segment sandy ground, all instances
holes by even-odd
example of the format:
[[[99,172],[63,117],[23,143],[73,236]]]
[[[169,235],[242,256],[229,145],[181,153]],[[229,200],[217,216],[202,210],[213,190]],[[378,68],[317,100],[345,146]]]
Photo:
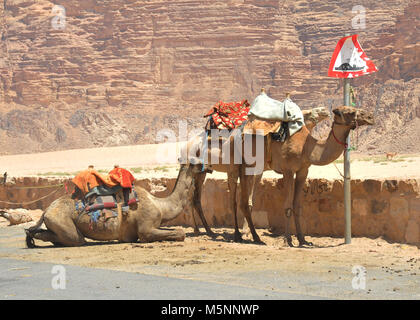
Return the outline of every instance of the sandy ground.
[[[169,143],[165,144],[142,145],[102,148],[69,150],[63,151],[31,154],[0,156],[0,175],[7,170],[9,177],[34,176],[73,176],[79,171],[85,169],[91,164],[98,170],[111,170],[116,163],[125,168],[137,168],[136,178],[176,177],[178,169],[177,161],[180,144]],[[413,154],[409,155],[397,155],[393,160],[386,160],[385,155],[377,156],[367,156],[353,152],[351,156],[351,175],[353,179],[380,178],[420,178],[420,155]],[[308,178],[342,179],[339,171],[343,174],[343,155],[336,161],[336,165],[332,164],[325,166],[310,166]],[[225,179],[227,174],[215,172],[207,177]],[[280,176],[272,171],[268,171],[262,176],[268,178],[276,178]]]

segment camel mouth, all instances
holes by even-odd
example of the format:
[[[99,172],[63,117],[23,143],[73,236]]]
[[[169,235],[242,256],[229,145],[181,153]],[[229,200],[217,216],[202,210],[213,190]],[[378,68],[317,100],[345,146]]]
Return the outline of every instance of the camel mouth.
[[[356,117],[355,121],[357,122],[357,125],[374,125],[375,123],[373,114],[374,113],[363,110],[358,110],[356,114]]]
[[[330,114],[328,110],[324,107],[318,107],[313,109],[314,113],[318,116],[320,120],[322,120],[326,119],[330,117]]]

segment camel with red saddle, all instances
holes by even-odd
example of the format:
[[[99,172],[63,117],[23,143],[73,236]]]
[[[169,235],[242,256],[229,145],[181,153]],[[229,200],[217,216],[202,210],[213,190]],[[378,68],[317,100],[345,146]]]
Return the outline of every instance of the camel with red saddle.
[[[181,165],[174,188],[170,195],[164,198],[159,198],[152,195],[142,187],[134,187],[139,201],[130,204],[128,212],[122,212],[119,204],[117,216],[111,216],[104,220],[97,220],[93,225],[90,215],[77,211],[75,199],[83,199],[85,195],[79,188],[72,196],[68,195],[63,196],[51,203],[35,226],[25,229],[26,235],[26,242],[29,248],[35,246],[34,239],[52,243],[56,245],[69,246],[80,246],[86,243],[86,238],[103,241],[117,240],[121,242],[132,242],[175,241],[182,241],[186,238],[183,229],[176,229],[160,228],[162,223],[173,219],[183,212],[184,207],[190,204],[194,186],[194,175],[201,170],[201,165],[188,164],[190,165]],[[40,228],[44,222],[46,229]]]
[[[226,172],[228,181],[229,209],[232,215],[237,212],[236,192],[240,169],[240,165],[233,163],[224,164],[220,161],[216,164],[212,164],[210,159],[208,159],[211,169],[218,172]],[[207,172],[201,172],[196,174],[195,179],[195,189],[193,199],[193,207],[192,214],[194,225],[194,233],[199,235],[199,229],[195,214],[196,216],[197,213],[208,235],[212,236],[213,234],[204,215],[201,203],[201,198],[203,187]],[[329,118],[329,112],[324,106],[302,111],[306,128],[311,132],[317,124]],[[187,150],[200,149],[202,142],[202,137],[198,136],[188,142]],[[233,140],[231,144],[232,149],[230,150],[231,154],[230,159],[232,163],[234,161],[234,152],[233,147],[234,145]],[[240,241],[241,239],[239,234],[235,232],[235,241]],[[211,136],[208,139],[208,146],[211,147]],[[235,224],[237,224],[237,219],[235,219]],[[195,154],[200,157],[199,153]],[[218,152],[222,152],[219,149]]]

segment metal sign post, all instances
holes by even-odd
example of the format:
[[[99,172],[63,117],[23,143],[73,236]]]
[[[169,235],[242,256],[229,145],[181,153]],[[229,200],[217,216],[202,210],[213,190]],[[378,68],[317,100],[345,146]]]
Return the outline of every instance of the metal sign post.
[[[351,183],[350,166],[350,152],[349,148],[350,144],[350,135],[347,136],[346,143],[346,148],[344,152],[344,200],[345,222],[345,244],[351,244],[351,186],[350,181]],[[350,106],[350,79],[344,77],[343,93],[344,91],[344,106]]]
[[[351,106],[350,95],[350,78],[358,77],[378,71],[373,62],[367,57],[357,40],[358,35],[354,35],[346,34],[345,37],[339,40],[332,56],[328,70],[328,77],[344,78],[343,90],[344,104],[346,106]],[[351,241],[351,192],[350,159],[350,136],[348,136],[346,140],[347,147],[344,153],[344,200],[345,222],[345,243],[350,245]]]

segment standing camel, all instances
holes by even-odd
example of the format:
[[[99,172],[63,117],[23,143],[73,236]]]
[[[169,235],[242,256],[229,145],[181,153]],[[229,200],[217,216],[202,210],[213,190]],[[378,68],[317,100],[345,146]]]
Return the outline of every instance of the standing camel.
[[[179,173],[173,190],[169,196],[165,198],[155,197],[142,187],[135,187],[139,201],[136,205],[131,205],[128,213],[123,213],[121,217],[111,217],[105,222],[98,220],[92,229],[90,218],[87,214],[80,214],[75,208],[75,201],[68,195],[63,196],[51,203],[35,226],[25,230],[27,236],[26,240],[28,247],[34,247],[34,239],[50,242],[56,245],[71,246],[80,246],[86,243],[85,238],[104,241],[117,240],[124,242],[134,242],[138,239],[142,242],[167,241],[182,241],[186,238],[183,229],[160,229],[161,224],[177,217],[190,202],[194,185],[194,173],[201,171],[201,165],[188,165],[181,165]],[[41,229],[42,222],[46,225],[47,229]],[[84,195],[79,194],[78,198]]]
[[[290,220],[293,215],[294,218],[299,246],[308,245],[313,245],[306,241],[301,229],[300,222],[300,218],[302,211],[302,202],[303,188],[308,174],[308,170],[311,165],[325,166],[331,163],[337,159],[347,147],[345,143],[350,131],[358,126],[369,125],[374,125],[373,113],[352,107],[342,106],[333,110],[334,115],[334,119],[328,138],[320,141],[312,137],[306,127],[302,127],[302,129],[283,142],[272,141],[270,158],[267,154],[267,139],[264,140],[264,167],[269,168],[278,173],[283,174],[284,188],[286,194],[286,198],[283,209],[286,216],[285,239],[289,246],[293,246],[292,239],[289,229]],[[242,210],[248,222],[253,238],[256,243],[261,242],[252,222],[251,215],[252,208],[248,205],[254,191],[256,184],[260,181],[262,174],[246,175],[246,167],[251,168],[256,164],[248,164],[244,163],[241,167],[240,174],[241,197],[240,204]],[[271,158],[270,164],[266,161]],[[235,233],[240,231],[235,228]]]
[[[240,164],[233,164],[234,158],[232,153],[230,159],[230,164],[224,164],[220,161],[216,164],[211,164],[210,158],[209,161],[211,169],[220,172],[226,172],[228,179],[229,198],[230,210],[234,213],[235,221],[235,230],[237,230],[238,223],[236,214],[237,208],[236,196],[237,182],[239,176],[240,168]],[[196,220],[195,213],[199,215],[208,236],[212,236],[214,235],[205,218],[201,204],[201,197],[204,183],[206,176],[206,172],[200,172],[195,175],[195,186],[193,200],[193,207],[192,214],[194,225],[194,233],[199,235],[199,228]],[[329,113],[325,107],[319,107],[308,110],[304,110],[303,112],[306,128],[311,132],[318,123],[328,118],[329,118]],[[190,142],[192,144],[202,144],[202,137],[198,137]],[[241,236],[240,232],[235,232],[235,241],[237,242],[241,241]],[[211,137],[208,141],[208,146],[211,146]],[[187,147],[189,151],[192,147],[191,145]],[[231,147],[233,148],[234,143],[231,143]]]

